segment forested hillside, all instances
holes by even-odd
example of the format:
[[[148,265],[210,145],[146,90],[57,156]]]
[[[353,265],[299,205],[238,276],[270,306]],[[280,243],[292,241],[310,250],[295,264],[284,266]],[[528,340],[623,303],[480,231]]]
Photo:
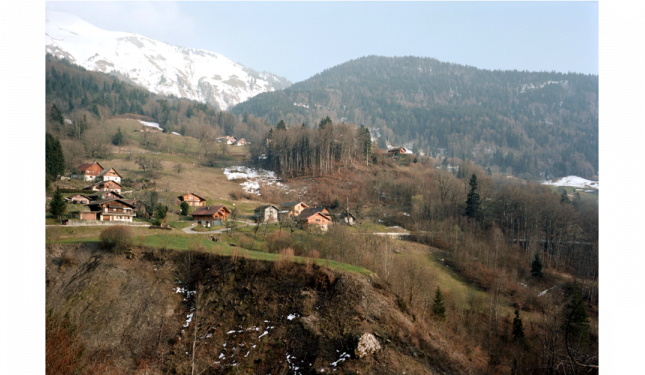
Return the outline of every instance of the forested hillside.
[[[598,173],[598,76],[570,73],[482,70],[473,67],[441,62],[431,58],[370,56],[350,61],[325,71],[282,91],[261,94],[235,107],[230,111],[239,116],[250,114],[263,118],[274,124],[283,119],[289,127],[306,123],[310,128],[328,115],[334,122],[344,121],[368,127],[374,137],[379,136],[379,146],[384,149],[387,141],[393,145],[407,145],[416,151],[427,154],[470,159],[483,166],[492,166],[525,178],[547,178],[572,174],[590,178]]]
[[[46,70],[46,86],[47,120],[48,130],[62,139],[81,139],[86,136],[86,132],[92,130],[96,132],[101,128],[100,122],[113,116],[126,115],[142,116],[149,121],[155,121],[168,133],[175,132],[202,140],[222,135],[235,135],[244,137],[249,141],[256,141],[264,137],[268,129],[264,122],[253,118],[247,118],[245,122],[241,122],[232,114],[218,110],[207,104],[171,96],[159,96],[143,89],[124,82],[115,76],[89,71],[81,67],[47,55]]]

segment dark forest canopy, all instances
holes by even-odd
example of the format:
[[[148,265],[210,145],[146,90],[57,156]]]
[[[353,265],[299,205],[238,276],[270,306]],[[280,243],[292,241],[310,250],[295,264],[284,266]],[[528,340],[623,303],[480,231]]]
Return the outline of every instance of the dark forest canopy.
[[[249,113],[275,124],[282,119],[289,126],[316,124],[328,115],[335,122],[362,124],[394,145],[406,144],[427,154],[470,159],[483,166],[497,166],[502,170],[527,178],[544,178],[574,174],[589,178],[597,174],[598,166],[598,76],[572,73],[482,70],[473,67],[441,62],[431,58],[369,56],[350,61],[327,70],[281,91],[261,94],[234,107],[231,111],[239,116]]]

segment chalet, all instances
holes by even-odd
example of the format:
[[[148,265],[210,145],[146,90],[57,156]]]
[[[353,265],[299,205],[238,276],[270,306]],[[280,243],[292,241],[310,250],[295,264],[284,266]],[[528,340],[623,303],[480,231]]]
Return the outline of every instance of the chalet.
[[[83,190],[104,191],[108,191],[120,193],[121,191],[121,186],[119,183],[109,180],[111,181],[101,181],[97,183],[84,187]]]
[[[134,206],[135,207],[135,211],[138,217],[148,218],[151,215],[149,214],[153,211],[149,208],[149,205],[142,201],[137,199],[122,199],[124,203],[125,202]]]
[[[326,231],[328,227],[332,222],[331,217],[327,214],[314,210],[303,210],[296,218],[296,222],[304,229],[309,226],[314,225],[318,226],[321,230]]]
[[[228,144],[228,145],[233,144],[237,142],[237,138],[233,136],[223,136],[225,137],[221,137],[215,138],[215,140],[216,142]]]
[[[109,169],[105,169],[96,176],[98,180],[107,181],[114,181],[120,184],[121,182],[121,175],[112,168],[107,168]]]
[[[200,224],[209,227],[213,225],[222,225],[224,220],[226,220],[231,211],[223,205],[216,206],[208,206],[199,208],[190,214],[194,218],[192,219]]]
[[[330,213],[326,208],[322,207],[308,207],[310,208],[306,208],[299,213],[302,214],[307,214],[320,213],[330,216]]]
[[[74,194],[76,195],[72,195],[65,198],[64,199],[67,203],[78,204],[88,204],[92,200],[89,196],[81,194]]]
[[[303,202],[286,202],[281,205],[279,211],[280,209],[279,213],[287,216],[288,217],[295,216],[293,217],[300,215],[301,211],[307,208],[309,208],[309,206]]]
[[[339,219],[340,223],[347,225],[353,226],[357,222],[354,216],[351,214],[347,212],[344,212],[339,215]]]
[[[407,152],[406,148],[404,147],[399,147],[395,148],[392,148],[388,149],[388,156],[391,156],[397,154],[406,154]]]
[[[86,220],[115,221],[132,222],[134,217],[136,216],[135,211],[136,206],[122,199],[106,199],[108,200],[94,201],[87,205],[90,209],[91,213],[81,212],[81,219]],[[95,217],[91,218],[83,218],[83,216],[87,217],[91,217],[92,213]]]
[[[79,179],[87,181],[92,181],[105,169],[98,163],[94,162],[92,163],[88,163],[82,164],[76,167],[76,171],[71,175],[72,178]]]
[[[190,192],[187,193],[177,197],[180,203],[186,201],[188,205],[198,207],[196,206],[202,207],[206,205],[206,199],[195,194]]]
[[[236,142],[235,141],[235,145],[239,146],[243,146],[247,144],[246,140],[243,138],[242,138]]]
[[[279,212],[278,208],[272,205],[266,205],[255,208],[254,213],[255,222],[259,222],[259,219],[262,218],[262,221],[266,223],[270,222],[274,222],[278,220],[278,212]]]

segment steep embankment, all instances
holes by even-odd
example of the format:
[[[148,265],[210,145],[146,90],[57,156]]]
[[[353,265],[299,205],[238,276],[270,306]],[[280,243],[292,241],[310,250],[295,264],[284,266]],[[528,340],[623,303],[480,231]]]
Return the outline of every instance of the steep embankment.
[[[223,373],[234,369],[239,373],[277,374],[329,372],[340,368],[342,372],[359,371],[363,374],[402,373],[465,373],[473,371],[459,353],[453,352],[442,338],[397,307],[395,296],[375,278],[332,271],[326,267],[288,262],[268,262],[220,256],[203,252],[186,252],[139,249],[129,258],[108,254],[92,244],[49,248],[47,258],[47,309],[77,317],[89,356],[107,352],[116,365],[127,371],[147,369],[147,373],[190,373],[194,361],[195,373]],[[382,348],[370,356],[358,359],[354,353],[358,337],[373,332]]]

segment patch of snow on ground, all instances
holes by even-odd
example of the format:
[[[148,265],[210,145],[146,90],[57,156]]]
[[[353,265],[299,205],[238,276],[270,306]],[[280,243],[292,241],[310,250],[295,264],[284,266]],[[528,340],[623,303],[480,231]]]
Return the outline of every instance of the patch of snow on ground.
[[[295,314],[290,314],[289,316],[288,314],[287,320],[292,320],[298,316]]]
[[[160,129],[162,129],[161,128],[158,123],[142,121],[143,120],[138,120],[140,123],[146,126],[153,127]]]
[[[350,355],[344,352],[344,353],[341,354],[340,358],[336,361],[331,363],[330,365],[334,367],[336,367],[339,362],[344,361],[348,358],[350,358]]]
[[[188,327],[192,319],[193,315],[193,313],[189,313],[191,314],[187,315],[187,320],[184,326],[184,327]]]
[[[176,132],[172,132],[172,134],[181,136],[181,134]]]
[[[228,168],[223,168],[223,172],[227,177],[228,180],[237,179],[244,179],[248,180],[240,184],[245,192],[260,195],[259,189],[261,183],[269,185],[277,184],[275,185],[287,188],[283,183],[279,182],[280,179],[276,176],[275,172],[266,170],[260,168],[256,169],[243,166],[235,166]]]
[[[571,175],[573,176],[569,176],[557,179],[542,182],[543,185],[560,186],[566,186],[578,188],[590,188],[599,189],[599,181],[593,181],[576,176]]]
[[[554,288],[556,286],[554,286],[550,288],[541,292],[542,293],[539,293],[537,297],[540,297],[544,295],[550,290]]]
[[[259,339],[265,335],[269,334],[268,333],[268,331],[264,331],[258,338]]]

